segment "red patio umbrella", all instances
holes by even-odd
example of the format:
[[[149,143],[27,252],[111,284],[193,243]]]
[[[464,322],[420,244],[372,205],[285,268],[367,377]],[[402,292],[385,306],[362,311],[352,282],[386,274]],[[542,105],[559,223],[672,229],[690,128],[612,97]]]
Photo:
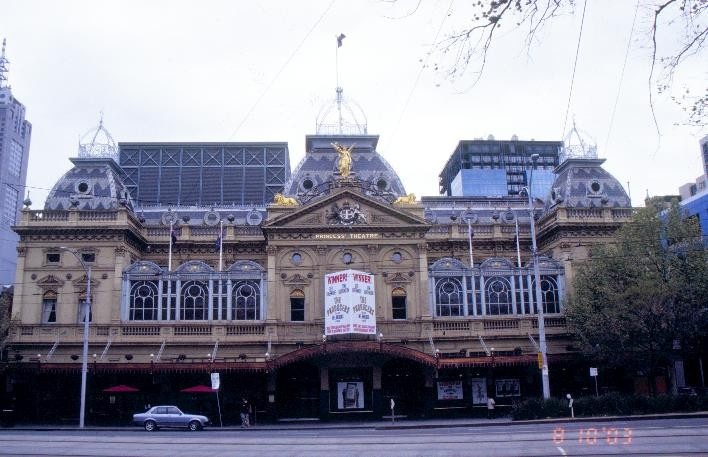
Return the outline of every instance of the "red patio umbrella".
[[[104,391],[102,392],[113,393],[126,393],[137,392],[141,391],[137,388],[130,386],[121,384],[121,385],[112,386],[102,390]]]
[[[180,390],[180,392],[191,393],[213,393],[218,391],[216,390],[215,390],[208,386],[202,385],[197,385],[183,389]]]

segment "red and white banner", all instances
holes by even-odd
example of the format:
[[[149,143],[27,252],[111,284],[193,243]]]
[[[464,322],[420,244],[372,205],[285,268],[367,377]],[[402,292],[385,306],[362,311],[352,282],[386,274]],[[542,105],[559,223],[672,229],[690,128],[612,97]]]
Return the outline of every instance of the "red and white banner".
[[[374,276],[368,273],[354,270],[347,270],[325,275],[325,335],[334,335],[350,333],[371,334],[376,335],[375,297]]]

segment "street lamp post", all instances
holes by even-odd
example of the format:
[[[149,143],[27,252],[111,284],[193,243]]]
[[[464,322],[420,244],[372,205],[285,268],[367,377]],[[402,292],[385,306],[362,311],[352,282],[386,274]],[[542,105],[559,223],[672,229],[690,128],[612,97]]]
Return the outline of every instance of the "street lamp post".
[[[86,265],[79,252],[73,249],[65,247],[60,247],[60,250],[71,253],[79,262],[85,271],[87,276],[86,297],[84,304],[84,312],[82,315],[84,320],[83,337],[82,364],[80,401],[79,424],[79,428],[84,428],[85,422],[86,385],[87,381],[88,351],[89,329],[89,319],[91,307],[91,267]]]
[[[550,399],[549,375],[547,355],[547,346],[546,342],[544,314],[541,291],[540,274],[539,269],[535,227],[534,211],[531,193],[531,186],[533,175],[533,171],[539,156],[538,154],[531,154],[532,166],[529,177],[529,182],[526,191],[528,198],[531,237],[532,243],[532,253],[534,273],[534,280],[536,285],[535,298],[537,310],[539,337],[539,346],[542,358],[542,370],[541,368],[543,395],[544,399]]]

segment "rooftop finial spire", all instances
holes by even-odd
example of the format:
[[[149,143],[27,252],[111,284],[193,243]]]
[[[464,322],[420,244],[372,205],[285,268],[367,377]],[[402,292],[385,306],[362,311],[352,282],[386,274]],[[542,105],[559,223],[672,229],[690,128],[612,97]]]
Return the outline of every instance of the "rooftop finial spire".
[[[6,73],[8,72],[6,64],[9,62],[5,56],[6,40],[7,39],[3,39],[2,48],[0,55],[0,88],[7,87],[7,78]]]

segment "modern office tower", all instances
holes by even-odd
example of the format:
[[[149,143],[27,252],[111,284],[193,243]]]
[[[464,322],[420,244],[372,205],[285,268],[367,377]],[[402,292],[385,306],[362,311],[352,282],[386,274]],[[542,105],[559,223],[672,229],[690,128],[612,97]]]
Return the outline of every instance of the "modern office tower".
[[[531,157],[534,153],[539,155],[534,172],[531,192],[534,197],[545,198],[554,180],[553,169],[560,164],[560,152],[563,146],[562,141],[519,141],[515,136],[510,140],[497,140],[490,136],[487,140],[480,139],[460,141],[439,176],[440,194],[448,196],[480,196],[493,197],[518,195],[521,189],[528,185],[532,163]]]
[[[17,253],[16,249],[19,238],[10,228],[18,222],[23,198],[26,178],[31,132],[31,125],[25,118],[25,106],[14,97],[7,78],[9,60],[5,57],[5,40],[3,40],[2,49],[0,56],[0,284],[8,285],[14,282]]]

